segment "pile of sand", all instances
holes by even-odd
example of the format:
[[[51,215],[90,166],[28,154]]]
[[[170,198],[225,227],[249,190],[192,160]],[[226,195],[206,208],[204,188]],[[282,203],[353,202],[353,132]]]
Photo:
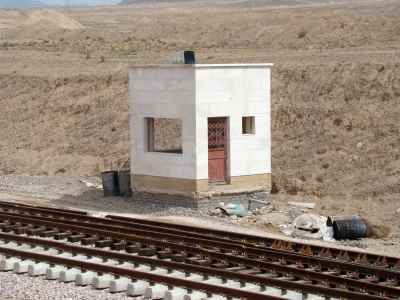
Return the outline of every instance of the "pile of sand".
[[[31,12],[23,23],[24,26],[30,26],[38,24],[46,24],[50,26],[54,26],[56,28],[62,29],[73,30],[82,29],[83,25],[77,21],[70,17],[60,12],[53,10],[45,9],[40,10],[36,10]]]

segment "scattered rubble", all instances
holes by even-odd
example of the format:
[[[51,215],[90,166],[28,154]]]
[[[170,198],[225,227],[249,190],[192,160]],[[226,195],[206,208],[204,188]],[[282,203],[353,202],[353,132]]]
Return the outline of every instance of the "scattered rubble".
[[[222,203],[212,211],[208,212],[210,216],[225,218],[233,223],[245,225],[256,225],[272,232],[280,232],[291,237],[307,239],[317,239],[326,241],[351,240],[357,240],[366,237],[382,238],[389,236],[390,232],[387,226],[375,225],[369,223],[358,215],[342,216],[324,216],[311,212],[316,207],[316,203],[311,202],[289,201],[285,207],[278,210],[270,203],[262,207],[252,210],[246,209],[243,205],[231,203],[229,204]]]
[[[315,208],[315,203],[309,202],[288,202],[289,207],[290,206],[294,206],[304,208],[311,209]]]
[[[257,221],[260,225],[264,225],[265,226],[270,227],[271,225],[277,228],[279,228],[283,225],[287,224],[291,222],[290,216],[286,213],[281,211],[275,211],[265,215],[261,215],[257,216]]]

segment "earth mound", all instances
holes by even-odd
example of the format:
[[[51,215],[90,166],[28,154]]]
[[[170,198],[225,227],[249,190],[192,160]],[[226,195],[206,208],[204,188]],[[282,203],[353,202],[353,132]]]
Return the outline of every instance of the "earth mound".
[[[29,14],[28,14],[27,18],[23,24],[24,26],[47,25],[55,26],[57,28],[71,30],[83,29],[83,25],[77,21],[70,17],[60,12],[54,10],[46,9],[38,10],[33,11]]]

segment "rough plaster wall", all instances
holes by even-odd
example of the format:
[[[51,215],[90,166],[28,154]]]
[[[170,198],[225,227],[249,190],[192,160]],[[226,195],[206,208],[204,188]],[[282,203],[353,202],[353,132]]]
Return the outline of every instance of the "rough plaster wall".
[[[132,174],[190,179],[195,179],[195,155],[194,146],[195,130],[194,115],[195,111],[194,80],[194,73],[193,68],[186,66],[175,66],[173,72],[168,68],[142,68],[138,67],[130,69],[130,108],[131,170]],[[182,153],[164,153],[147,151],[147,136],[145,122],[145,118],[172,118],[182,120]],[[165,133],[176,140],[178,136],[171,129],[176,125],[159,124],[161,129],[162,125],[166,126],[159,135]],[[164,147],[168,144],[163,142]]]
[[[178,119],[154,118],[154,151],[172,151],[182,150],[182,120]]]
[[[208,179],[208,117],[228,117],[229,138],[228,149],[228,176],[241,176],[271,173],[270,130],[270,66],[260,66],[214,67],[204,66],[196,69],[197,109],[196,113],[197,133],[197,151],[199,155],[197,162],[197,179]],[[242,135],[242,116],[255,116],[256,133],[252,135]]]

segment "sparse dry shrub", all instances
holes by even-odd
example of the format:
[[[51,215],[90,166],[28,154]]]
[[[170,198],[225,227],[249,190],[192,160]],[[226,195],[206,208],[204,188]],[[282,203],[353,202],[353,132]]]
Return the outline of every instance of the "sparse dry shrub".
[[[321,191],[317,190],[316,190],[312,192],[312,195],[316,197],[321,198],[322,194]]]
[[[344,121],[340,118],[335,118],[333,122],[334,125],[336,126],[340,126],[343,122]]]
[[[112,83],[112,75],[108,75],[106,81],[107,86],[110,86]]]
[[[300,39],[305,38],[307,34],[307,31],[304,29],[300,30],[297,34],[297,37]]]
[[[349,120],[348,119],[345,123],[345,127],[347,131],[352,131],[353,127],[353,125],[351,121]]]
[[[61,174],[66,173],[66,169],[64,168],[59,168],[61,169],[56,170],[55,174]]]
[[[291,195],[297,195],[299,191],[298,187],[295,185],[290,186],[287,190],[287,193]]]
[[[280,190],[279,189],[278,185],[277,184],[274,180],[272,180],[271,193],[272,194],[278,194]]]

